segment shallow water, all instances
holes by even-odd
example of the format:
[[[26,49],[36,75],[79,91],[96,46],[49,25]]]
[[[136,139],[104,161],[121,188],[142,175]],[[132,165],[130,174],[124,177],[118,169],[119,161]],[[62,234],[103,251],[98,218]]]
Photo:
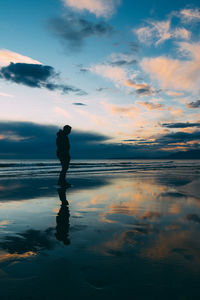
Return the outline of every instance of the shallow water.
[[[194,162],[185,162],[184,168],[177,165],[170,169],[158,168],[151,163],[151,168],[134,172],[103,172],[96,174],[70,174],[69,179],[73,187],[63,190],[58,190],[56,186],[56,177],[18,176],[0,179],[0,291],[1,299],[78,299],[82,298],[91,299],[119,299],[123,297],[133,299],[198,299],[200,290],[200,195],[199,191],[200,177],[198,164]]]
[[[172,170],[178,172],[181,174],[187,172],[194,173],[195,172],[200,173],[200,160],[161,160],[163,159],[151,160],[149,159],[143,160],[111,159],[99,160],[92,159],[88,160],[84,160],[72,159],[70,163],[70,167],[68,171],[69,175],[84,175],[89,173],[96,175],[104,173],[108,174],[119,173],[131,173],[151,171],[163,172],[167,172]],[[29,177],[55,177],[58,173],[60,169],[60,163],[56,160],[43,160],[0,160],[0,178]]]

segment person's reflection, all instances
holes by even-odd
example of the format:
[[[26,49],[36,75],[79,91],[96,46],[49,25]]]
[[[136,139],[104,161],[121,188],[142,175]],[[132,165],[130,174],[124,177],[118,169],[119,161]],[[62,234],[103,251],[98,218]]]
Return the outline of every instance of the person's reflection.
[[[61,202],[61,206],[59,211],[56,217],[56,224],[57,222],[55,237],[56,235],[57,240],[62,241],[65,245],[69,245],[70,244],[69,233],[69,229],[70,225],[69,220],[70,215],[69,210],[69,204],[66,198],[66,188],[62,187],[64,188],[59,188],[57,189],[59,197]]]

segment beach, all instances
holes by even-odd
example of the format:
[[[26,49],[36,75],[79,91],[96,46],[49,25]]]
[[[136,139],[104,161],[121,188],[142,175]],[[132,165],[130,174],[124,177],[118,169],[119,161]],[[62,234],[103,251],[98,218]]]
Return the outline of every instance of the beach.
[[[64,189],[56,186],[60,167],[57,161],[27,161],[8,161],[0,162],[0,287],[2,299],[30,300],[51,299],[119,299],[123,298],[140,299],[198,299],[200,290],[200,242],[198,237],[200,232],[200,160],[185,161],[173,160],[90,160],[86,161],[72,160],[68,175],[71,187]]]

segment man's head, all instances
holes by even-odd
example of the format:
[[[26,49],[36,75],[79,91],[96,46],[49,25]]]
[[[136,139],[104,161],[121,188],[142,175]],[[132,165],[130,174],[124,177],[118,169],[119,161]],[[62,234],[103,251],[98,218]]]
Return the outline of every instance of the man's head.
[[[66,124],[63,128],[63,132],[68,135],[69,133],[70,135],[71,130],[71,126],[67,125]]]

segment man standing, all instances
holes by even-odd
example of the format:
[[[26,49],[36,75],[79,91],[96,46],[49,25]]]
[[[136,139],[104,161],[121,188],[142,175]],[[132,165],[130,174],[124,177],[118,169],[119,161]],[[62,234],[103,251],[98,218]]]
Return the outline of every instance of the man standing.
[[[68,135],[70,134],[71,130],[71,126],[67,125],[66,124],[63,128],[63,130],[59,130],[57,134],[56,144],[57,146],[57,156],[59,159],[61,163],[62,169],[59,176],[58,185],[64,186],[68,185],[65,178],[66,176],[67,171],[69,167],[70,159],[70,145]]]

